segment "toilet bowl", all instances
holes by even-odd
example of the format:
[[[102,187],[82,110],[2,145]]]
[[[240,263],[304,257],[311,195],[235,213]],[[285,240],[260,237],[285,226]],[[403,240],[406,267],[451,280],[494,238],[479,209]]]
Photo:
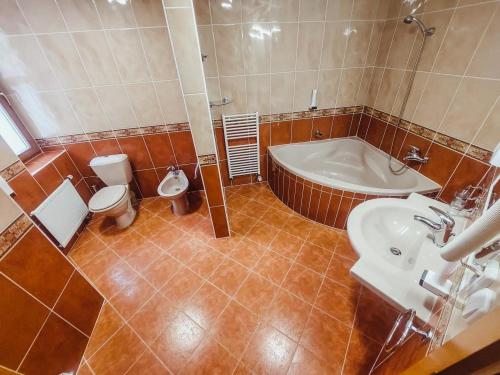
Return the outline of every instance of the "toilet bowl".
[[[131,198],[136,198],[128,185],[132,179],[132,172],[130,163],[126,154],[116,154],[114,155],[102,156],[96,157],[91,160],[89,165],[96,174],[107,186],[96,192],[89,202],[89,209],[91,212],[105,215],[114,219],[118,228],[122,229],[131,225],[135,217],[136,212],[132,205]]]
[[[105,187],[95,193],[89,202],[89,210],[94,213],[105,215],[114,219],[117,227],[121,229],[125,228],[131,225],[136,215],[136,210],[132,207],[130,191],[128,185],[114,185]]]
[[[168,199],[172,202],[172,212],[178,216],[187,214],[189,211],[189,202],[187,198],[187,193],[189,182],[185,174],[182,170],[175,170],[168,173],[164,179],[160,183],[157,190],[159,195]]]

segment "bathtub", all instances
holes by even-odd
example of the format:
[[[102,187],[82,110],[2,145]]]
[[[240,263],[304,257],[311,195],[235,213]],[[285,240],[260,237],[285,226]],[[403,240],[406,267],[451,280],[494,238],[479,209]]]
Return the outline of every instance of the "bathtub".
[[[357,205],[366,200],[381,197],[405,197],[414,192],[432,196],[440,190],[441,186],[413,169],[409,169],[402,175],[394,175],[387,169],[388,155],[364,141],[355,137],[343,138],[274,146],[268,148],[270,158],[268,168],[270,186],[278,197],[293,210],[311,219],[324,224],[344,229],[349,212]],[[401,165],[399,161],[393,160],[394,166]]]

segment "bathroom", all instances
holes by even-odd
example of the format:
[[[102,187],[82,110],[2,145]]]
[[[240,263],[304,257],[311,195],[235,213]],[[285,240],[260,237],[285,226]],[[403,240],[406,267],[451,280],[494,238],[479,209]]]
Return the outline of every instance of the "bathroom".
[[[499,181],[500,151],[500,0],[0,0],[0,374],[169,374],[173,373],[220,374],[463,374],[498,373],[500,225]]]

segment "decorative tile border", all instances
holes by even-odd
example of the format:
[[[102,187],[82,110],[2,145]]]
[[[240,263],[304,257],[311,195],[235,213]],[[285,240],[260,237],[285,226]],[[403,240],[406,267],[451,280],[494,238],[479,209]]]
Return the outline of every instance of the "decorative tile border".
[[[177,123],[162,125],[158,125],[115,130],[102,131],[98,132],[78,134],[48,138],[35,139],[40,147],[45,147],[59,145],[92,141],[128,137],[132,136],[156,134],[191,130],[188,122],[183,123]]]
[[[8,181],[26,169],[26,168],[23,162],[19,160],[18,160],[0,172],[0,176],[6,180],[7,181]]]
[[[259,121],[261,124],[265,123],[298,120],[325,117],[336,115],[351,114],[362,113],[364,108],[363,106],[351,106],[349,107],[345,107],[322,109],[310,111],[302,111],[296,112],[282,113],[267,115],[259,115]],[[213,120],[213,126],[217,128],[218,127],[222,127],[222,120],[218,119]]]
[[[7,227],[0,235],[0,258],[13,246],[22,235],[30,229],[33,224],[31,220],[24,214],[23,214]]]
[[[460,140],[406,120],[401,120],[400,127],[412,133],[449,148],[483,162],[489,163],[492,153],[489,151]],[[396,125],[397,121],[397,116],[391,116],[390,114],[365,106],[362,112],[392,125]]]
[[[200,166],[210,165],[215,164],[217,163],[217,159],[215,154],[207,154],[205,155],[198,155],[198,161]]]

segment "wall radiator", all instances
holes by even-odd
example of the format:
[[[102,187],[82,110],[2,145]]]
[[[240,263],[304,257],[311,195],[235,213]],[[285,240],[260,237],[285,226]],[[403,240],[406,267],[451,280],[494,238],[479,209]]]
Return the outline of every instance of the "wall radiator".
[[[70,180],[71,176],[64,180],[62,184],[39,205],[31,214],[33,216],[38,219],[41,223],[59,243],[61,247],[65,247],[69,242],[78,229],[89,212],[87,206],[80,196]]]
[[[260,171],[260,164],[259,123],[259,116],[257,111],[257,113],[232,115],[222,115],[226,151],[228,160],[229,176],[230,180],[237,176],[252,174],[257,175],[259,181],[261,180]]]

